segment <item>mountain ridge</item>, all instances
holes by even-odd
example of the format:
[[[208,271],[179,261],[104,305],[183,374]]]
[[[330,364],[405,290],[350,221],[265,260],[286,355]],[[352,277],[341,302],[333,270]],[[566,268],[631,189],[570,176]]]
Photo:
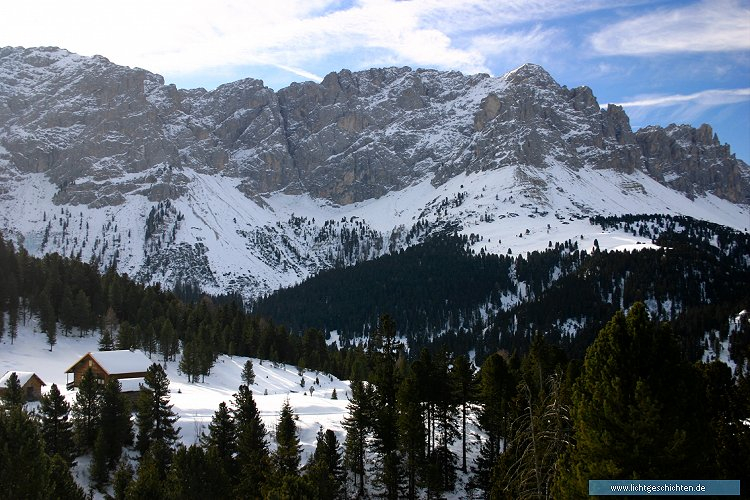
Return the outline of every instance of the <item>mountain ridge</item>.
[[[329,73],[321,83],[298,83],[276,92],[250,77],[213,89],[180,90],[147,70],[120,67],[99,56],[88,58],[55,48],[0,48],[0,228],[35,253],[55,251],[119,268],[145,282],[191,282],[217,293],[238,292],[250,298],[299,281],[325,268],[350,265],[407,247],[440,230],[479,235],[473,247],[502,254],[544,248],[551,242],[599,232],[584,221],[590,216],[634,212],[683,214],[746,230],[750,212],[750,168],[722,145],[709,127],[651,127],[633,132],[623,109],[613,104],[602,110],[589,87],[561,87],[542,67],[530,63],[499,77],[403,67]]]

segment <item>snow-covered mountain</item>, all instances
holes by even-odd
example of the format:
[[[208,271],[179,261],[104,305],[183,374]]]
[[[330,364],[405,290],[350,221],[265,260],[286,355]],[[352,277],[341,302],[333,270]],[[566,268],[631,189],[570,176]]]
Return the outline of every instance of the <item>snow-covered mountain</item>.
[[[179,90],[148,71],[117,66],[100,57],[87,58],[54,48],[0,48],[0,230],[36,254],[54,251],[107,265],[116,260],[120,270],[145,281],[193,282],[212,292],[237,291],[250,298],[296,282],[328,267],[353,264],[416,243],[437,230],[470,234],[475,247],[494,252],[520,252],[548,247],[549,242],[596,237],[602,249],[649,242],[627,234],[603,234],[586,219],[594,214],[649,213],[684,214],[745,230],[750,226],[750,168],[722,145],[708,126],[649,127],[633,132],[621,107],[601,109],[589,88],[566,89],[539,66],[528,64],[500,77],[400,68],[330,73],[321,84],[296,84],[276,92],[249,78],[213,90]]]

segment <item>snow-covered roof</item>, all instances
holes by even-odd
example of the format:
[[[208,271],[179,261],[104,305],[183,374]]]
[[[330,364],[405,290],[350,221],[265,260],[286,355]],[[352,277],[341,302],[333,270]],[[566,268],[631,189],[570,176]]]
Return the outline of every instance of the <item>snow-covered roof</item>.
[[[13,370],[5,373],[0,380],[0,388],[4,388],[12,373],[15,373],[18,378],[20,386],[24,386],[35,374],[34,372],[22,371],[17,371]],[[42,380],[42,385],[47,385],[43,382]],[[41,382],[41,378],[37,377]]]
[[[126,373],[146,372],[153,362],[141,351],[119,350],[113,351],[100,351],[90,352],[80,359],[90,356],[110,375]],[[76,365],[81,360],[78,360],[67,372],[71,372]]]

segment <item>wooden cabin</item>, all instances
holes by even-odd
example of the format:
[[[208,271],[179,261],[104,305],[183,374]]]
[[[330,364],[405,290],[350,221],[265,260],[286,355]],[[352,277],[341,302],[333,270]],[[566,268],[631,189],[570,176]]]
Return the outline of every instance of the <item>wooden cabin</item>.
[[[123,392],[128,392],[125,386],[137,386],[137,381],[143,382],[143,378],[153,362],[141,351],[116,350],[114,351],[105,351],[89,352],[78,360],[66,371],[67,377],[67,388],[72,389],[78,386],[85,372],[90,368],[100,383],[104,385],[111,377],[120,380],[123,387]],[[70,374],[74,376],[70,381]]]
[[[20,371],[7,371],[0,380],[0,396],[7,390],[7,382],[13,372],[19,378],[19,383],[26,396],[27,401],[39,400],[42,395],[41,388],[46,385],[39,376],[37,376],[34,372]]]

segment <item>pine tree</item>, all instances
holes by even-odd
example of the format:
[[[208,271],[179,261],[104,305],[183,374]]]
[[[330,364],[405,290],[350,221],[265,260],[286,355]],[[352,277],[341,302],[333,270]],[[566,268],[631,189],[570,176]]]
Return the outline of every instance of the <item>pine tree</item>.
[[[364,493],[365,478],[366,472],[365,459],[368,448],[368,440],[372,432],[371,419],[373,400],[373,391],[370,385],[354,379],[351,384],[351,395],[347,408],[347,413],[342,423],[346,431],[345,448],[345,465],[354,477],[353,483],[357,485],[356,497],[362,497]]]
[[[73,434],[73,425],[69,420],[70,406],[55,384],[52,385],[48,393],[41,395],[40,408],[41,434],[44,440],[46,452],[51,456],[58,454],[65,460],[68,465],[72,464],[75,456]]]
[[[695,383],[696,375],[692,368],[681,360],[678,346],[668,326],[650,321],[644,304],[639,302],[633,305],[627,316],[619,310],[601,331],[587,352],[582,372],[574,388],[572,414],[576,441],[568,458],[561,463],[561,473],[555,486],[559,497],[584,498],[588,493],[588,479],[629,479],[667,477],[676,479],[701,476],[700,463],[695,460],[705,448],[704,438],[711,433],[696,420],[693,403],[698,395]]]
[[[467,464],[466,460],[467,450],[467,429],[468,404],[472,398],[474,369],[465,356],[461,355],[455,358],[451,374],[457,401],[461,406],[461,416],[462,462],[461,471],[467,473]]]
[[[112,477],[112,482],[113,496],[114,500],[125,500],[127,491],[128,488],[133,481],[134,477],[134,471],[129,462],[125,460],[121,460]]]
[[[200,373],[199,354],[196,349],[196,342],[192,340],[184,341],[182,356],[179,363],[179,368],[182,373],[186,375],[189,383],[197,382]]]
[[[260,492],[268,477],[270,466],[270,458],[266,438],[266,429],[251,393],[246,385],[241,385],[235,395],[235,410],[234,417],[237,435],[237,453],[236,457],[238,476],[235,492],[236,497],[247,498],[260,498]]]
[[[100,332],[100,336],[98,346],[101,351],[110,351],[115,349],[115,333],[117,329],[118,320],[114,311],[111,306],[107,311],[101,325]]]
[[[59,455],[54,455],[50,457],[49,478],[50,476],[49,491],[48,498],[53,499],[76,500],[86,500],[88,497],[80,486],[75,482],[68,464],[64,458]]]
[[[81,336],[85,335],[91,328],[91,304],[88,297],[82,289],[77,292],[74,298],[74,310],[75,312],[74,323],[77,324],[80,330]]]
[[[511,403],[515,393],[516,381],[505,360],[500,354],[496,353],[488,357],[482,365],[479,375],[478,398],[480,405],[478,413],[478,423],[486,435],[486,439],[482,443],[475,465],[472,469],[473,473],[472,482],[473,486],[488,492],[491,488],[491,473],[495,463],[503,450],[503,441],[507,436],[511,419]]]
[[[331,400],[338,400],[338,398],[337,393],[335,388],[334,388],[331,395]]]
[[[160,499],[165,497],[166,477],[166,473],[167,469],[163,466],[162,460],[159,456],[163,450],[158,450],[164,446],[160,443],[155,443],[145,454],[139,462],[137,473],[134,480],[129,483],[125,495],[127,499]]]
[[[75,438],[79,449],[83,450],[87,450],[93,447],[99,428],[99,423],[100,401],[99,399],[100,387],[95,376],[90,368],[84,373],[79,384],[71,412],[73,422]]]
[[[288,400],[286,399],[281,409],[276,431],[277,450],[274,454],[274,463],[276,471],[280,476],[293,475],[297,475],[299,471],[301,448],[293,412]]]
[[[25,397],[21,387],[19,379],[16,372],[12,372],[6,382],[5,391],[2,396],[2,402],[4,407],[7,408],[22,407],[25,401]]]
[[[232,477],[234,476],[234,458],[237,448],[237,432],[234,419],[230,411],[225,402],[221,402],[218,409],[214,414],[211,421],[208,426],[208,433],[201,436],[201,444],[207,448],[207,450],[214,449],[216,458],[219,460],[225,473]]]
[[[37,299],[37,305],[39,312],[39,323],[41,330],[47,335],[47,342],[50,347],[50,352],[56,343],[56,316],[54,308],[50,300],[49,293],[46,288],[39,295]]]
[[[103,434],[103,442],[105,462],[108,471],[112,470],[118,463],[124,446],[132,444],[133,440],[132,423],[130,417],[130,405],[121,392],[121,386],[119,381],[115,379],[109,379],[102,391],[100,398],[100,427]]]
[[[19,406],[15,406],[0,411],[0,468],[0,485],[2,485],[2,496],[9,499],[48,498],[49,492],[49,458],[44,452],[42,440],[36,422],[26,411]]]
[[[183,445],[178,447],[174,455],[167,479],[166,498],[177,500],[202,500],[208,498],[229,498],[231,494],[231,485],[225,471],[212,453],[195,444],[187,447]]]
[[[145,386],[141,391],[139,398],[136,419],[138,430],[136,448],[144,455],[156,442],[162,446],[160,452],[168,453],[178,438],[178,430],[174,426],[178,416],[173,412],[172,406],[169,402],[169,381],[161,365],[154,363],[148,369],[144,378]],[[153,457],[158,461],[160,456]]]
[[[407,479],[406,492],[406,497],[410,499],[417,498],[417,489],[421,484],[420,479],[424,472],[425,460],[425,450],[426,432],[424,422],[424,412],[419,397],[416,375],[411,371],[403,380],[400,386],[397,399],[399,414],[398,420],[399,440],[399,449],[404,458],[405,474]]]
[[[340,497],[342,490],[341,449],[334,432],[329,429],[324,432],[322,426],[317,433],[316,442],[316,448],[306,468],[307,472],[306,476],[311,487],[311,492],[314,498],[332,500]]]
[[[383,315],[376,330],[371,336],[369,346],[369,354],[372,361],[372,382],[376,389],[376,398],[377,404],[373,407],[372,418],[372,425],[375,449],[380,461],[380,467],[378,471],[378,480],[385,490],[385,497],[391,499],[397,498],[401,476],[399,469],[397,412],[396,405],[396,395],[399,382],[395,368],[399,354],[400,344],[396,339],[396,325],[388,315]]]
[[[177,336],[172,323],[168,318],[165,318],[159,333],[159,350],[162,356],[164,365],[166,366],[167,362],[172,359],[176,351]]]
[[[109,471],[105,438],[105,432],[103,428],[100,428],[93,448],[92,459],[90,463],[89,470],[90,477],[94,487],[102,493],[105,485],[109,482]]]
[[[243,370],[241,376],[244,383],[248,386],[254,384],[255,378],[255,374],[254,372],[252,360],[248,359],[244,365]]]

